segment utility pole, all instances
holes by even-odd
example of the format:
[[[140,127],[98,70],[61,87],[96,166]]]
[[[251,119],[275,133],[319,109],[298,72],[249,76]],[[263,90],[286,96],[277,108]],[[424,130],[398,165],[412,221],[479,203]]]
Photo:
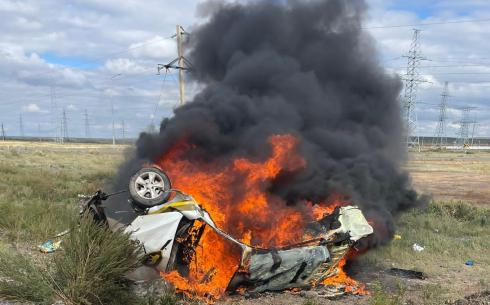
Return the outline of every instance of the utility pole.
[[[19,125],[20,133],[21,137],[24,137],[24,130],[23,119],[22,112],[19,117]]]
[[[435,146],[439,147],[439,149],[442,149],[445,144],[446,146],[446,123],[445,121],[446,119],[447,103],[449,95],[448,86],[448,82],[446,81],[444,85],[444,88],[441,95],[441,102],[439,108],[439,118],[435,133],[434,142]]]
[[[38,133],[39,141],[40,143],[42,139],[41,130],[41,125],[42,124],[38,123]]]
[[[4,129],[4,125],[2,121],[1,126],[2,140],[5,141],[6,141],[5,131]]]
[[[125,122],[126,121],[122,120],[122,139],[125,140],[125,132],[126,134],[125,126]]]
[[[68,140],[68,136],[67,119],[66,112],[64,108],[63,109],[62,113],[61,126],[61,142],[62,144],[66,141],[64,140]]]
[[[56,88],[53,84],[50,87],[50,105],[51,123],[53,131],[53,135],[55,143],[56,142],[60,142],[61,131],[60,129],[58,133],[57,114],[58,110],[56,98]]]
[[[403,103],[404,117],[406,129],[406,141],[407,149],[410,147],[416,147],[420,150],[419,136],[416,134],[417,124],[416,103],[418,84],[421,81],[419,77],[418,67],[421,60],[426,60],[420,55],[419,46],[419,38],[420,30],[416,29],[413,29],[413,35],[409,53],[404,57],[408,57],[407,70],[405,78],[405,83],[403,99]]]
[[[111,117],[112,117],[112,143],[115,147],[116,142],[115,125],[115,119],[114,114],[115,116],[114,109],[114,105],[112,93],[110,95]],[[110,81],[111,79],[111,85],[113,85],[113,80],[117,78],[123,74],[116,74],[112,76],[111,75]]]
[[[111,97],[111,106],[112,122],[112,143],[115,147],[116,141],[115,129],[114,112],[114,107],[113,102]]]
[[[190,64],[188,60],[184,56],[183,44],[184,40],[184,35],[189,35],[185,31],[182,26],[176,24],[176,33],[175,37],[177,41],[177,53],[178,57],[169,63],[165,65],[161,64],[158,64],[157,69],[158,75],[160,75],[161,70],[164,69],[167,71],[170,69],[175,69],[179,71],[179,105],[182,106],[185,102],[185,86],[184,71],[190,69]]]
[[[183,28],[179,25],[177,25],[176,28],[177,49],[178,57],[178,65],[179,67],[184,67],[183,47],[182,46],[183,38],[182,40],[183,31],[184,33]],[[184,70],[181,68],[179,70],[179,87],[180,99],[180,103],[181,107],[185,102],[184,79]]]
[[[90,136],[90,128],[88,114],[87,109],[85,109],[84,112],[84,116],[85,132],[85,138],[89,138]]]

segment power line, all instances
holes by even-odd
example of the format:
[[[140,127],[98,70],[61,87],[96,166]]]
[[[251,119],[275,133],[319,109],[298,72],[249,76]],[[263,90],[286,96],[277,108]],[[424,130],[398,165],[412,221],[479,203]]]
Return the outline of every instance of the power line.
[[[1,128],[2,140],[5,141],[6,139],[5,131],[3,121],[1,124]]]
[[[90,127],[88,113],[86,108],[84,111],[84,118],[85,132],[85,136],[86,138],[90,138]]]
[[[39,141],[41,141],[42,136],[41,129],[41,125],[42,124],[38,123],[38,133]]]
[[[179,85],[180,107],[185,103],[184,76],[184,71],[190,69],[192,65],[190,64],[189,60],[184,57],[183,42],[183,35],[190,35],[180,25],[176,25],[176,32],[175,37],[177,41],[177,49],[178,57],[173,60],[169,63],[164,65],[165,64],[157,64],[157,74],[160,74],[161,70],[165,69],[167,71],[170,69],[174,69],[178,70],[179,74]]]
[[[393,28],[414,27],[430,26],[437,25],[453,24],[468,23],[473,23],[490,22],[490,18],[485,18],[487,19],[475,19],[457,20],[453,20],[437,22],[419,23],[414,24],[394,25],[378,26],[368,27],[364,27],[361,29],[378,29]]]
[[[23,119],[22,112],[19,116],[19,128],[21,137],[24,137],[24,130]]]
[[[126,129],[125,128],[125,122],[126,121],[122,120],[122,139],[125,140]]]
[[[62,131],[61,138],[62,139],[61,143],[64,143],[65,140],[68,140],[68,133],[67,122],[66,111],[63,107],[62,115],[61,126],[61,133]]]
[[[445,121],[446,119],[447,103],[449,95],[448,88],[448,82],[446,81],[444,85],[444,88],[441,95],[441,102],[439,108],[439,118],[438,123],[436,129],[434,143],[437,146],[442,149],[443,146],[446,145],[446,123]]]

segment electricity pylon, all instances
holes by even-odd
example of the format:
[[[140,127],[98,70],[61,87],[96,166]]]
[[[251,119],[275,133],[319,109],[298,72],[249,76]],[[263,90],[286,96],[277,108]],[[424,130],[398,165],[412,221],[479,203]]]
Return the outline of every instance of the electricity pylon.
[[[433,144],[441,149],[446,143],[446,119],[447,103],[449,95],[448,82],[446,81],[444,85],[444,88],[441,95],[441,102],[439,108],[439,118],[435,133]]]
[[[405,84],[403,96],[403,107],[406,132],[406,142],[407,148],[412,147],[420,148],[419,136],[416,134],[417,124],[416,104],[418,84],[423,81],[419,77],[418,69],[420,61],[425,60],[425,58],[420,55],[419,46],[419,38],[420,30],[414,28],[410,49],[406,57],[408,58],[407,71],[404,80],[405,80]]]

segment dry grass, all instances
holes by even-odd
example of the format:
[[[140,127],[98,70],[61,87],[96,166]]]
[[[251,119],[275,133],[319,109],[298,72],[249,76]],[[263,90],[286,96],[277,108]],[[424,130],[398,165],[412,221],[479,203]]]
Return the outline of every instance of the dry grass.
[[[473,204],[484,205],[490,205],[490,176],[490,152],[471,152],[467,153],[461,152],[429,152],[411,153],[409,157],[409,161],[405,168],[410,172],[415,188],[421,192],[433,195],[434,199],[441,200],[465,201]]]
[[[0,254],[0,296],[6,298],[24,302],[33,302],[37,304],[50,304],[56,299],[61,299],[64,304],[78,304],[82,305],[101,304],[138,304],[142,300],[131,294],[128,283],[125,279],[125,275],[140,266],[140,248],[135,242],[130,240],[128,235],[118,231],[114,232],[93,222],[90,217],[84,217],[79,221],[73,222],[70,233],[65,238],[63,242],[63,250],[56,253],[53,259],[42,262],[35,262],[29,257],[17,252],[13,249],[4,249]]]
[[[123,157],[122,151],[123,147],[112,148],[108,145],[91,145],[84,147],[79,144],[62,146],[48,143],[34,143],[0,142],[0,208],[0,232],[11,240],[20,241],[38,241],[49,237],[66,228],[76,213],[77,205],[77,195],[91,193],[110,181]]]
[[[427,299],[426,303],[442,295],[448,297],[461,297],[469,292],[488,288],[485,281],[488,277],[490,262],[488,251],[490,247],[490,210],[476,207],[462,203],[432,202],[425,210],[414,210],[400,216],[398,220],[398,232],[403,239],[392,241],[389,245],[370,251],[360,259],[362,264],[375,265],[382,269],[393,267],[412,269],[425,272],[428,276],[428,280],[423,285],[433,285],[423,294]],[[411,249],[414,242],[424,246],[425,250],[421,252],[416,252]],[[474,260],[475,266],[469,266],[465,265],[466,260]],[[435,287],[440,287],[438,295],[434,293]]]
[[[490,153],[475,153],[471,154],[422,152],[411,154],[407,166],[418,189],[433,192],[436,201],[425,210],[411,211],[400,216],[397,222],[402,239],[370,252],[361,259],[363,263],[377,265],[382,269],[394,266],[401,268],[417,269],[428,273],[429,279],[426,285],[420,288],[421,304],[434,304],[438,300],[452,294],[461,296],[480,289],[489,289],[488,277],[490,261],[488,254],[490,247],[490,226],[488,210],[474,207],[453,201],[460,200],[483,204],[490,202]],[[72,144],[61,146],[52,144],[0,142],[0,230],[0,244],[5,241],[34,246],[39,242],[68,227],[76,215],[77,194],[90,193],[112,180],[123,157],[123,147],[114,148],[110,145],[94,145]],[[172,304],[177,301],[170,295],[164,298],[150,298],[143,301],[149,304]],[[377,305],[400,301],[385,297],[380,291]],[[419,253],[411,250],[412,243],[420,243],[427,248]],[[475,261],[475,266],[469,267],[463,264],[470,259]],[[42,286],[38,295],[32,298],[45,298]]]

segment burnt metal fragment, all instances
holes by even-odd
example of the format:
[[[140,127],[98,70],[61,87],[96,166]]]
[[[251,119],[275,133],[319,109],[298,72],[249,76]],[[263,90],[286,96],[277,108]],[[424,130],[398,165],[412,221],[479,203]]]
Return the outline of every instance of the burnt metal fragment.
[[[425,273],[418,271],[406,269],[395,268],[391,268],[386,270],[386,273],[394,276],[411,279],[418,279],[425,280],[427,277]]]

